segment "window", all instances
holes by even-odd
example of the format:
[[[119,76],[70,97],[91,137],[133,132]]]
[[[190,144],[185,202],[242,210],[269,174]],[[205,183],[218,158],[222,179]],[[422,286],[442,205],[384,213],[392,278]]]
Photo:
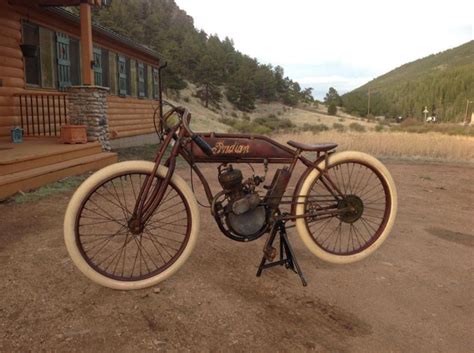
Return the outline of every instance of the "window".
[[[129,92],[131,96],[136,97],[137,97],[137,65],[135,60],[131,59],[130,59],[129,63],[130,81],[129,79],[130,88]]]
[[[117,55],[113,52],[109,52],[109,75],[110,93],[113,94],[117,95],[118,93],[117,83],[118,79],[117,66]]]
[[[153,98],[155,99],[159,98],[159,88],[160,90],[159,83],[159,72],[157,68],[153,68]]]
[[[127,95],[128,89],[128,84],[127,65],[127,61],[125,57],[119,55],[117,60],[118,66],[118,89],[119,95],[123,96]]]
[[[138,89],[138,97],[141,98],[145,98],[146,96],[146,67],[147,66],[142,63],[138,63],[137,65],[137,69]]]
[[[71,78],[71,73],[70,46],[70,40],[68,35],[63,33],[58,32],[56,35],[57,59],[58,67],[58,86],[61,90],[72,85]]]
[[[70,46],[69,44],[70,56],[70,62],[71,84],[73,85],[80,85],[82,82],[81,58],[80,49],[80,40],[73,38],[69,38]]]
[[[94,48],[93,51],[93,60],[94,64],[93,68],[94,72],[94,84],[98,86],[103,86],[103,67],[102,56],[102,52],[101,48]]]
[[[126,63],[127,81],[127,94],[130,95],[132,94],[131,79],[131,60],[128,58],[126,58]]]
[[[110,82],[109,63],[109,51],[105,49],[102,48],[102,86],[105,87],[111,87]]]
[[[41,80],[40,59],[40,55],[36,51],[36,55],[26,56],[24,61],[25,65],[25,76],[27,84],[40,86]],[[28,45],[35,46],[39,49],[39,26],[26,22],[24,22],[22,27],[23,35],[23,44]],[[33,52],[34,47],[31,47]]]
[[[153,98],[153,68],[150,66],[148,66],[147,69],[147,77],[146,81],[147,85],[147,97],[151,99]]]

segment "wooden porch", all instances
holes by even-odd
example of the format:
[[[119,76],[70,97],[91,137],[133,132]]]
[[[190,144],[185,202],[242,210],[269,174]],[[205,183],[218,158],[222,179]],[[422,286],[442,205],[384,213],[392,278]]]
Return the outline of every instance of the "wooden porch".
[[[25,192],[69,176],[75,175],[102,168],[117,161],[117,153],[103,152],[101,146],[97,141],[85,144],[69,145],[60,143],[57,137],[27,137],[22,144],[14,144],[7,138],[0,138],[0,201],[21,191]]]

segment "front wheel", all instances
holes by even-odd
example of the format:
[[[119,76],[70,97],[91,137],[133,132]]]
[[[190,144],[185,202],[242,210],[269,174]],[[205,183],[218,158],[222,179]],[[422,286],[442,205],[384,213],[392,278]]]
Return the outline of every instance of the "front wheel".
[[[130,226],[132,215],[141,187],[152,172],[154,164],[146,161],[128,161],[106,167],[92,175],[77,189],[68,206],[64,222],[64,233],[66,246],[72,260],[82,273],[96,283],[111,288],[123,290],[139,289],[153,286],[171,276],[182,266],[193,250],[198,234],[200,217],[195,197],[185,181],[175,174],[171,179],[163,198],[153,215],[139,231]],[[153,179],[152,190],[154,185],[163,181],[168,170],[161,165]]]
[[[303,217],[297,219],[296,224],[297,230],[304,243],[313,254],[325,261],[339,264],[350,263],[363,259],[375,251],[386,239],[393,226],[397,210],[397,194],[394,182],[386,167],[374,157],[361,152],[347,151],[330,155],[326,171],[321,174],[316,168],[308,175],[300,189],[296,214]],[[323,161],[318,167],[322,170],[326,166]]]

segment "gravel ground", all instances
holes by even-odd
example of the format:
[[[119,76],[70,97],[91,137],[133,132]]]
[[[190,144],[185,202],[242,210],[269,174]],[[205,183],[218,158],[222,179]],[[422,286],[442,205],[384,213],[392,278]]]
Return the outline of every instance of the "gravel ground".
[[[201,209],[202,226],[197,246],[187,263],[175,276],[156,287],[132,292],[121,292],[103,288],[89,281],[71,264],[63,242],[62,224],[64,211],[72,192],[64,192],[30,202],[0,204],[0,293],[0,351],[135,352],[139,351],[242,352],[470,352],[474,346],[473,245],[474,168],[448,165],[404,164],[391,162],[388,166],[394,177],[399,191],[399,214],[392,234],[381,248],[368,259],[352,265],[339,266],[322,263],[306,249],[293,229],[288,233],[310,286],[302,287],[296,274],[279,267],[265,271],[260,279],[254,276],[262,254],[264,237],[250,244],[235,243],[221,235],[207,209]],[[215,167],[208,166],[203,169],[208,175],[215,175]]]

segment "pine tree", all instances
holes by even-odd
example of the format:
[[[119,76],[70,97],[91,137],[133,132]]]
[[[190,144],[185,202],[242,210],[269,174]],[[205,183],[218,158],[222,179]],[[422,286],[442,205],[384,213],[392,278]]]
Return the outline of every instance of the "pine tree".
[[[239,110],[248,112],[255,109],[255,104],[256,96],[255,87],[254,83],[252,79],[253,73],[248,66],[241,66],[239,70],[234,73],[229,81],[226,86],[226,95],[230,102],[234,104]]]
[[[329,104],[333,103],[337,106],[341,106],[342,104],[342,100],[335,88],[331,87],[330,87],[324,99],[324,101],[327,105],[331,105]]]
[[[328,107],[328,115],[332,115],[333,116],[337,114],[337,107],[335,103],[336,102],[331,102]]]
[[[206,108],[209,107],[209,104],[217,108],[222,100],[222,95],[218,86],[220,82],[220,78],[216,69],[216,61],[208,55],[205,55],[200,61],[199,65],[197,66],[195,75],[197,84],[199,88],[197,93],[201,100],[203,101]]]

